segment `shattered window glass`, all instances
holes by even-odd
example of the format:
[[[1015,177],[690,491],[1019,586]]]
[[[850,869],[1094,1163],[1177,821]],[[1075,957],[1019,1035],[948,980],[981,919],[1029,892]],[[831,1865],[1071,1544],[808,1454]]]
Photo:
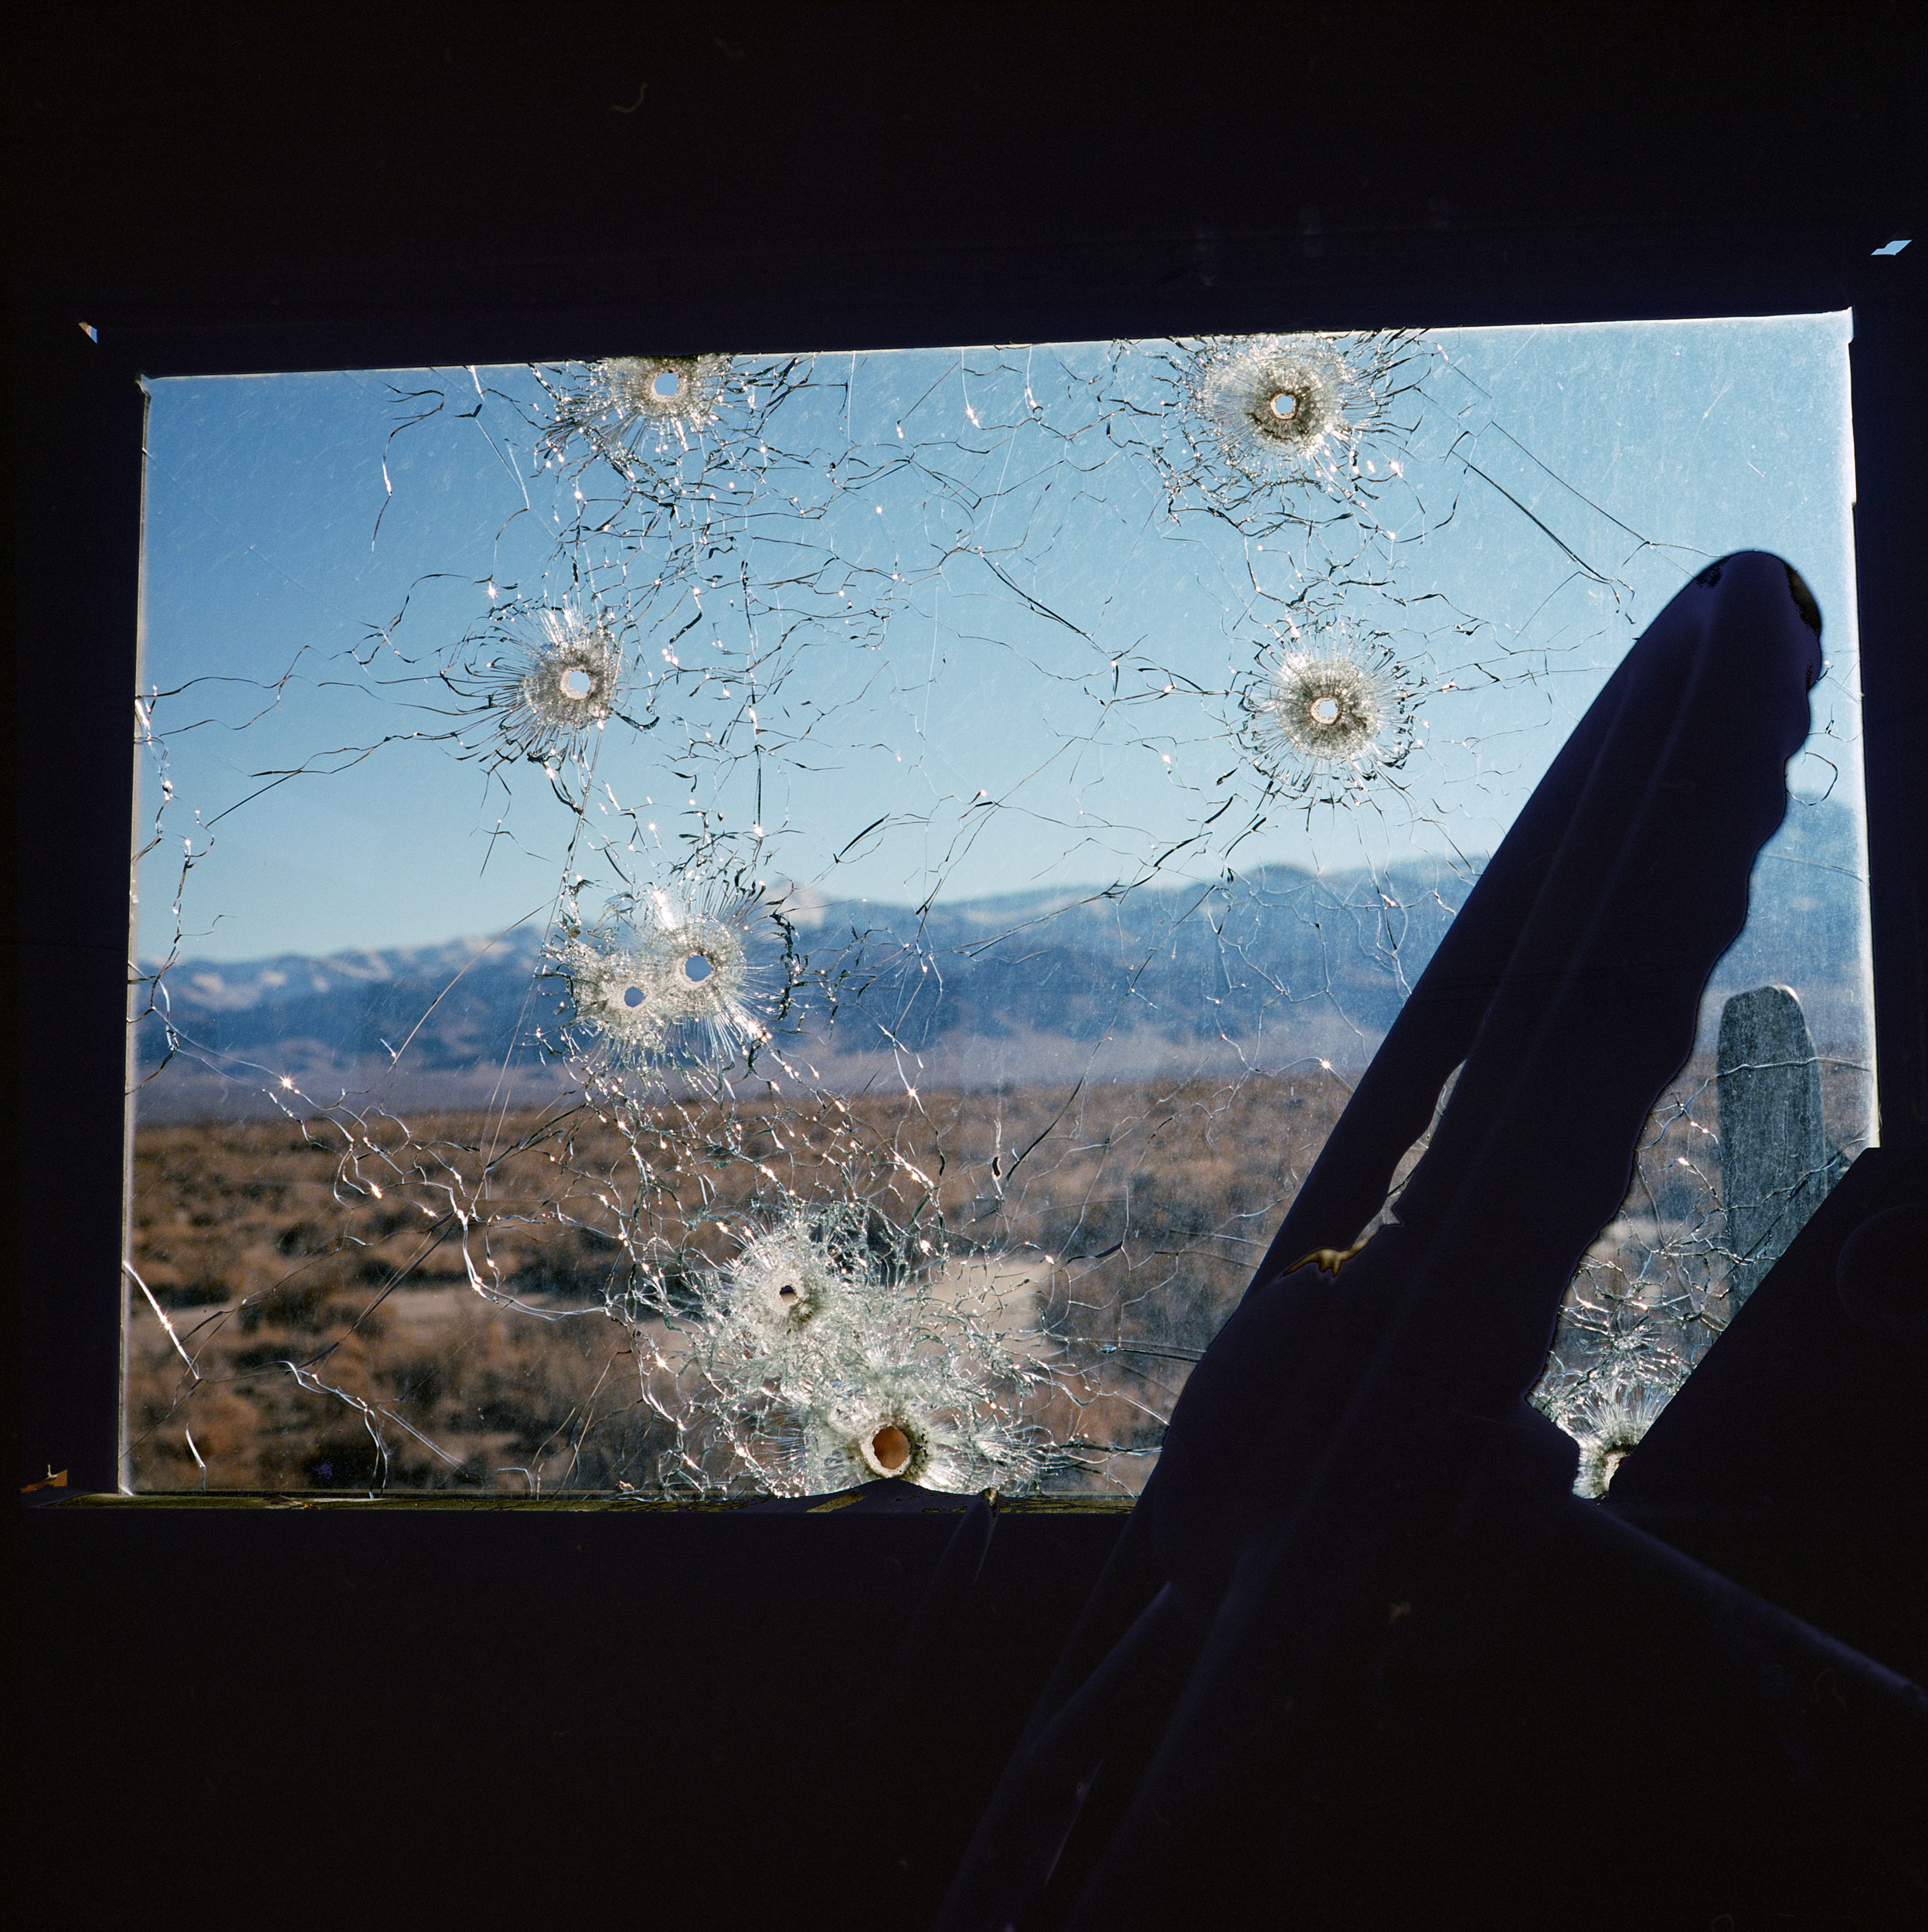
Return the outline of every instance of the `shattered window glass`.
[[[887,1475],[942,1489],[1132,1493],[1148,1473],[1178,1388],[1235,1301],[1402,999],[1552,754],[1642,628],[1692,574],[1742,546],[1787,555],[1823,609],[1828,662],[1787,821],[1756,869],[1749,923],[1709,988],[1694,1057],[1651,1118],[1631,1191],[1574,1281],[1538,1400],[1583,1444],[1582,1485],[1595,1494],[1875,1127],[1851,549],[1846,315],[1753,320],[767,355],[633,355],[593,364],[162,380],[151,384],[136,887],[126,1431],[136,1488],[604,1491],[667,1500],[825,1492]]]

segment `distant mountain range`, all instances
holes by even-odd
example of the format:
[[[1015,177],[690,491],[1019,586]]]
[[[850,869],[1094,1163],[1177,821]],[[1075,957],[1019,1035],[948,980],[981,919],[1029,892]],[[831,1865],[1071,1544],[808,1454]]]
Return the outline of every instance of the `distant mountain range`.
[[[788,904],[806,970],[787,1024],[784,1047],[834,1087],[859,1086],[886,1073],[935,1086],[1128,1077],[1324,1057],[1342,1066],[1364,1064],[1471,888],[1469,876],[1423,861],[1382,872],[1317,875],[1276,866],[1218,883],[1156,886],[1119,895],[1056,889],[914,908],[793,893]],[[162,979],[173,1024],[193,1048],[146,1092],[145,1118],[227,1113],[284,1073],[315,1098],[372,1088],[411,1107],[481,1104],[512,1057],[517,1094],[533,1100],[567,1084],[534,1043],[567,1016],[559,982],[539,976],[542,936],[525,928],[498,939],[235,963],[177,962]],[[1845,809],[1799,808],[1757,886],[1749,926],[1715,975],[1722,990],[1783,981],[1800,991],[1819,1036],[1853,1025],[1859,908],[1852,821]],[[138,1035],[143,1070],[158,1067],[167,1052],[165,1026],[150,1016]]]

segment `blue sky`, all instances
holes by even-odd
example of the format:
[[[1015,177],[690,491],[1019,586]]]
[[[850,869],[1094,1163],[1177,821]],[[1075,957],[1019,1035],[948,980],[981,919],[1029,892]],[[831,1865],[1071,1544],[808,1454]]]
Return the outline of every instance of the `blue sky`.
[[[580,486],[592,522],[607,512],[607,475],[533,466],[528,372],[359,372],[160,381],[152,385],[143,679],[167,761],[145,767],[141,809],[158,841],[141,870],[138,954],[165,953],[183,853],[196,854],[182,904],[183,955],[216,960],[427,943],[547,917],[566,871],[589,896],[664,876],[699,825],[722,834],[761,872],[835,896],[903,902],[1134,878],[1176,844],[1162,877],[1282,860],[1331,869],[1490,850],[1576,717],[1644,624],[1706,559],[1742,546],[1781,550],[1807,577],[1826,615],[1831,676],[1816,692],[1816,735],[1794,784],[1813,794],[1853,767],[1852,488],[1845,315],[1450,332],[1433,335],[1416,419],[1397,443],[1405,479],[1378,502],[1391,529],[1389,587],[1343,600],[1409,668],[1419,746],[1398,778],[1353,807],[1267,811],[1237,734],[1234,687],[1266,661],[1319,545],[1257,539],[1196,512],[1172,516],[1139,430],[1099,406],[1122,383],[1097,346],[818,357],[757,448],[685,473],[679,529],[716,522],[729,540],[696,571],[635,519],[569,540]],[[581,600],[590,589],[623,611],[643,733],[613,721],[596,747],[580,820],[536,767],[491,772],[457,751],[480,727],[438,675],[505,601]],[[390,440],[415,394],[440,407]]]

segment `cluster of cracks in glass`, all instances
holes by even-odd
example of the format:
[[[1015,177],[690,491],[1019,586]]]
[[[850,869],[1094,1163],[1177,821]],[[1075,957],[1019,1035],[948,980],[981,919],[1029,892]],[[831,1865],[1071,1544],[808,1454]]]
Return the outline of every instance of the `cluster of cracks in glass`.
[[[380,1061],[288,1068],[226,1046],[172,995],[192,874],[219,833],[196,825],[182,849],[171,961],[143,978],[149,1085],[182,1068],[250,1097],[219,1130],[145,1128],[137,1155],[131,1284],[160,1334],[131,1423],[144,1481],[242,1487],[521,1484],[671,1496],[812,1493],[888,1475],[949,1489],[1135,1489],[1185,1376],[1236,1300],[1349,1092],[1340,1051],[1370,1040],[1345,977],[1361,961],[1397,997],[1470,886],[1477,865],[1360,863],[1361,889],[1241,883],[1239,849],[1281,812],[1314,830],[1446,814],[1413,780],[1434,700],[1471,675],[1525,682],[1475,611],[1407,594],[1401,560],[1456,512],[1415,480],[1443,473],[1486,400],[1454,392],[1423,335],[1199,339],[951,355],[920,390],[865,397],[857,358],[638,355],[528,372],[473,371],[402,394],[393,442],[468,422],[496,453],[505,485],[497,559],[460,636],[400,603],[348,665],[396,726],[274,779],[349,771],[393,742],[430,743],[482,773],[492,838],[561,855],[495,1075],[443,1107],[389,1098],[420,1032],[488,951],[437,985]],[[1724,1267],[1710,1079],[1692,1068],[1657,1112],[1627,1208],[1576,1277],[1538,1400],[1581,1440],[1593,1493],[1719,1329]],[[931,733],[941,620],[1049,708],[1036,756],[1056,787],[971,788]],[[1051,556],[1097,529],[1126,561],[1181,546],[1232,615],[1204,651],[1132,622],[1126,570],[1078,602]],[[1108,869],[1107,880],[960,927],[940,896],[1003,813]],[[855,747],[915,777],[872,822],[821,827],[786,801]],[[192,689],[145,694],[141,727],[158,781],[153,840],[179,836],[168,743],[197,701]],[[837,898],[835,869],[890,841],[911,854],[903,907]],[[1164,787],[1156,815],[1086,806],[1109,759]],[[961,1002],[991,1053],[946,1074],[942,1019]],[[1338,1029],[1319,1051],[1268,1059],[1260,1049],[1316,1010]],[[1025,960],[1067,986],[1039,1068],[1017,1078],[1047,1005]],[[1627,590],[1611,561],[1573,569],[1610,620]],[[1311,945],[1313,973],[1279,964],[1277,930]],[[264,713],[294,689],[293,674],[258,693]]]

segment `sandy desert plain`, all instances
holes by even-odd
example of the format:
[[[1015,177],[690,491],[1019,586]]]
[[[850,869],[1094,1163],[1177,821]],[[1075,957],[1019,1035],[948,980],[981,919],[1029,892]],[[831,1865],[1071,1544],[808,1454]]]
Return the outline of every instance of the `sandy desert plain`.
[[[678,1315],[753,1231],[827,1202],[866,1202],[877,1254],[1006,1333],[1013,1355],[1049,1369],[1013,1420],[1054,1442],[1084,1445],[1048,1480],[1052,1490],[1121,1493],[1141,1485],[1187,1369],[1235,1304],[1349,1096],[1341,1073],[1312,1071],[821,1097],[811,1107],[686,1100],[630,1113],[576,1100],[522,1111],[315,1115],[146,1125],[134,1136],[130,1257],[127,1410],[137,1489],[661,1492],[693,1390],[663,1376]],[[1589,1250],[1590,1279],[1621,1297],[1620,1322],[1690,1290],[1705,1346],[1726,1318],[1716,1093],[1711,1057],[1696,1053],[1648,1124],[1626,1203]],[[1830,1135],[1852,1148],[1855,1090],[1830,1085],[1825,1109]],[[638,1287],[670,1313],[638,1319]]]
[[[667,1284],[727,1260],[742,1230],[794,1202],[864,1199],[902,1236],[935,1236],[947,1291],[997,1304],[1028,1355],[1050,1355],[1082,1397],[1039,1396],[1026,1419],[1056,1437],[1149,1447],[1185,1368],[1233,1304],[1348,1095],[1337,1074],[1315,1072],[1223,1080],[848,1096],[808,1114],[713,1103],[668,1105],[632,1119],[584,1105],[505,1115],[461,1113],[153,1124],[134,1136],[131,1260],[175,1335],[137,1286],[130,1291],[128,1392],[134,1480],[140,1489],[434,1488],[648,1490],[672,1431],[642,1389],[644,1349],[605,1307],[633,1283],[638,1259],[621,1228],[642,1204]],[[1092,1472],[1088,1487],[1137,1486],[1143,1455]],[[1179,1355],[1110,1353],[1134,1342]]]

